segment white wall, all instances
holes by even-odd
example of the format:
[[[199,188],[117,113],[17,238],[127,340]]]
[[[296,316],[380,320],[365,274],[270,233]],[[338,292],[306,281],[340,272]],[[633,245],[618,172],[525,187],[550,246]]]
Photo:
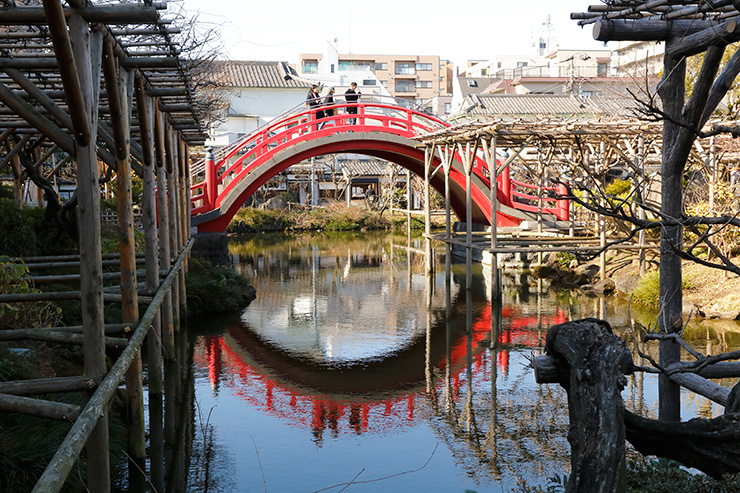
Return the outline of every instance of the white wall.
[[[210,137],[206,144],[212,146],[222,146],[227,145],[237,139],[241,135],[250,133],[257,128],[267,123],[283,113],[304,102],[308,91],[308,88],[236,88],[231,91],[231,99],[227,114],[227,121],[213,127],[209,133]]]

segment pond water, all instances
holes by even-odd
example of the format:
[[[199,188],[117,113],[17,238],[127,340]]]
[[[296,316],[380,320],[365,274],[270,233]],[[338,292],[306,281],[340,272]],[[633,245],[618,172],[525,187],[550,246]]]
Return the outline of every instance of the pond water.
[[[322,236],[260,236],[230,245],[235,269],[252,279],[258,298],[238,316],[190,323],[189,337],[192,348],[193,427],[186,488],[190,491],[339,491],[348,486],[353,491],[511,491],[521,484],[546,485],[550,478],[568,473],[570,450],[566,438],[568,420],[566,393],[557,385],[536,385],[529,359],[542,353],[545,333],[551,325],[589,316],[604,316],[633,347],[627,327],[630,317],[649,321],[651,314],[627,313],[625,305],[614,300],[552,290],[546,283],[523,274],[504,274],[502,302],[492,304],[485,270],[476,266],[470,289],[466,289],[464,264],[453,264],[448,276],[442,260],[432,278],[424,274],[421,240],[386,234]],[[657,381],[650,375],[631,376],[623,394],[628,407],[644,415],[656,416]],[[699,324],[690,330],[693,345],[707,351],[740,346],[735,322],[719,329]],[[685,393],[683,416],[711,416],[722,412],[722,408]]]

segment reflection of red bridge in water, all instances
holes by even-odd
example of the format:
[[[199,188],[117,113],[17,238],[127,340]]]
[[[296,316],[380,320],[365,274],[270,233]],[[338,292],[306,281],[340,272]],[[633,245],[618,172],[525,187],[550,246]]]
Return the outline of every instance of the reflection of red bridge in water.
[[[194,359],[197,365],[208,368],[208,374],[212,387],[217,388],[224,383],[237,395],[255,407],[271,415],[283,418],[302,427],[310,427],[318,439],[327,428],[331,433],[349,432],[354,433],[382,431],[403,424],[411,424],[414,419],[416,400],[426,394],[424,375],[414,381],[406,381],[402,388],[380,388],[353,393],[339,384],[337,393],[313,387],[300,380],[304,369],[284,367],[288,357],[278,357],[278,364],[271,368],[264,353],[269,350],[265,346],[252,353],[256,341],[247,335],[248,330],[240,326],[232,326],[224,336],[206,336],[200,351],[196,348]],[[509,369],[510,344],[537,347],[544,344],[545,329],[551,325],[566,322],[565,314],[559,308],[554,315],[542,315],[541,320],[535,315],[521,315],[517,307],[508,306],[502,309],[502,320],[509,320],[509,327],[498,335],[499,349],[497,357],[497,366],[502,373],[507,374]],[[472,362],[472,387],[476,388],[486,382],[490,382],[492,368],[490,352],[482,350],[491,332],[491,306],[487,305],[473,325],[471,345],[473,349]],[[451,384],[454,400],[458,397],[460,388],[467,384],[466,360],[468,344],[466,334],[459,334],[450,349]],[[442,353],[434,366],[439,369],[445,369],[447,357]],[[436,393],[442,392],[445,382],[438,378],[434,384]],[[319,369],[330,379],[336,376],[336,370]]]

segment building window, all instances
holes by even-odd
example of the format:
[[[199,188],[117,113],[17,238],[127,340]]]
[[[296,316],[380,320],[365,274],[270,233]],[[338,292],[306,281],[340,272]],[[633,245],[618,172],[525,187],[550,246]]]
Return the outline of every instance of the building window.
[[[338,69],[340,72],[347,71],[356,71],[369,70],[371,67],[371,62],[364,61],[346,60],[340,60],[339,63]]]
[[[500,69],[502,68],[502,62],[497,62],[497,68]]]
[[[395,74],[400,75],[411,75],[415,74],[415,70],[411,63],[397,62],[395,66]]]
[[[432,63],[416,63],[416,70],[419,71],[431,71],[432,69]]]
[[[478,84],[476,80],[468,78],[467,81],[468,86],[471,87],[478,87]]]
[[[539,46],[542,50],[546,49],[547,45],[546,42],[542,41],[541,40]]]
[[[487,68],[486,70],[485,68],[481,70],[481,75],[485,77],[486,76],[488,75]]]
[[[306,60],[303,62],[302,71],[304,73],[318,73],[318,62],[314,60]]]
[[[387,63],[385,62],[376,62],[375,65],[375,69],[376,71],[381,70],[387,70]]]
[[[373,79],[365,79],[362,81],[362,85],[365,86],[376,86],[376,81]]]
[[[444,113],[446,114],[450,114],[451,112],[451,103],[444,103]]]
[[[335,73],[335,64],[331,64],[330,67],[330,73]]]
[[[528,62],[517,62],[517,67],[526,67],[528,66]]]
[[[609,70],[609,62],[599,62],[597,66],[597,76],[600,77],[607,77]]]
[[[382,80],[381,83],[383,87],[387,88],[388,86],[388,81],[386,80]]]
[[[416,81],[416,88],[432,88],[432,81],[427,81],[420,80]]]
[[[415,92],[415,81],[397,80],[395,84],[395,92],[403,92],[401,93]]]

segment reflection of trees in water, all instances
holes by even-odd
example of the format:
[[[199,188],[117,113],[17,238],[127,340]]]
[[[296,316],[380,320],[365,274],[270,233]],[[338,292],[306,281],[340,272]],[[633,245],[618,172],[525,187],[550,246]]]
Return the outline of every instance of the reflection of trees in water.
[[[436,433],[447,446],[455,460],[476,483],[510,477],[513,481],[528,480],[537,477],[543,478],[568,470],[569,445],[566,440],[568,428],[567,403],[565,392],[556,386],[539,386],[536,393],[531,393],[531,387],[523,381],[530,377],[525,373],[516,377],[506,389],[498,387],[496,378],[498,350],[484,351],[485,366],[494,370],[493,378],[477,378],[469,371],[464,383],[455,389],[452,378],[444,375],[445,370],[440,370],[443,382],[442,391],[429,396],[434,413],[431,423]]]

